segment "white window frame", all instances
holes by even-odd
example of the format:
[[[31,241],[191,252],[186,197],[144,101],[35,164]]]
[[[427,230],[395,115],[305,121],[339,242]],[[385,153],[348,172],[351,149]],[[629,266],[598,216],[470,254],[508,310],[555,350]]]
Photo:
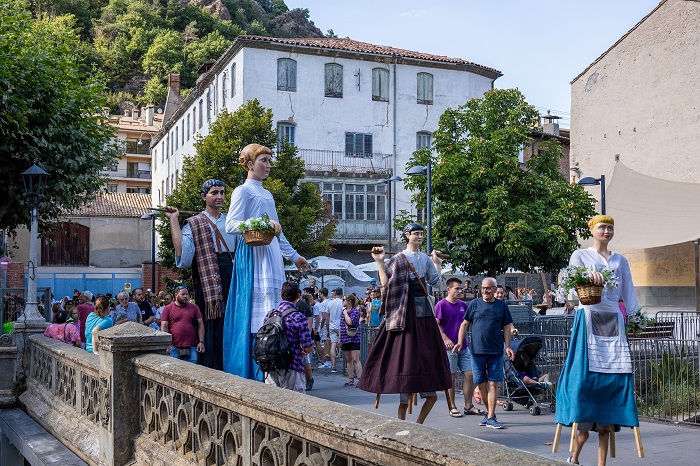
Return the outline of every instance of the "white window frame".
[[[289,144],[296,147],[296,124],[289,122],[278,122],[277,128],[278,130],[278,145],[277,149],[280,150],[283,138],[286,138]]]
[[[416,150],[422,149],[426,147],[430,148],[432,144],[432,133],[425,131],[420,131],[416,133]]]

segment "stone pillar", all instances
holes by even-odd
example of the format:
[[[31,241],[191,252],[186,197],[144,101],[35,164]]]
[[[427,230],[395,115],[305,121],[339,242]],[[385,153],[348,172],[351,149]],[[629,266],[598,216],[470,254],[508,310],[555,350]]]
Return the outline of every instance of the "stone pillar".
[[[17,349],[17,357],[14,375],[16,380],[23,380],[29,375],[30,355],[29,337],[36,334],[43,335],[49,323],[43,320],[37,320],[25,319],[21,317],[13,323],[13,333],[7,335],[13,335],[14,339],[14,344]]]
[[[17,348],[14,346],[3,346],[0,340],[0,408],[14,407],[16,404],[16,399],[12,391],[15,381],[14,377],[16,369],[17,355]],[[11,335],[7,333],[5,336],[9,337]]]
[[[99,371],[102,399],[100,410],[100,463],[109,466],[120,466],[132,463],[134,456],[134,440],[140,430],[139,406],[140,402],[138,381],[132,359],[136,356],[148,353],[165,354],[171,341],[171,335],[136,323],[128,322],[98,333],[98,352],[100,364]]]

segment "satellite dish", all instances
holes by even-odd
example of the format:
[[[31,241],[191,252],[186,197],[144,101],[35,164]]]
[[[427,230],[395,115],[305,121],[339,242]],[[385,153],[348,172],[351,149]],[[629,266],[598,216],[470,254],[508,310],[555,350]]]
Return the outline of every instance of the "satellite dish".
[[[163,113],[163,109],[162,108],[158,108],[157,111],[157,113],[161,114]]]

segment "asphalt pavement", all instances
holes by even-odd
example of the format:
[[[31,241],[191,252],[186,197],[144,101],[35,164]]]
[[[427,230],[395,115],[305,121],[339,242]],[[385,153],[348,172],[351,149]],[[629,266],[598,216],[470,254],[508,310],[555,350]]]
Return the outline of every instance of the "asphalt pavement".
[[[456,418],[449,417],[444,393],[438,393],[438,400],[424,425],[504,445],[540,455],[547,458],[565,461],[571,455],[568,451],[571,429],[564,426],[557,454],[551,452],[555,431],[554,415],[546,406],[542,407],[540,416],[533,416],[522,406],[515,403],[514,410],[507,412],[498,406],[496,413],[497,419],[505,427],[501,430],[477,426],[482,416],[473,415]],[[632,429],[625,428],[616,434],[616,458],[608,458],[607,464],[612,466],[629,465],[687,465],[700,464],[700,428],[661,422],[640,422],[640,429],[645,458],[638,458]],[[374,409],[375,395],[361,390],[356,387],[343,387],[348,379],[340,373],[331,373],[329,368],[314,369],[314,388],[306,394],[396,418],[399,395],[382,395],[378,410]],[[597,465],[597,435],[593,432],[580,457],[580,465]],[[413,407],[413,413],[407,416],[407,421],[415,421],[423,400],[419,398],[417,406]],[[463,396],[457,394],[457,408],[463,409]]]

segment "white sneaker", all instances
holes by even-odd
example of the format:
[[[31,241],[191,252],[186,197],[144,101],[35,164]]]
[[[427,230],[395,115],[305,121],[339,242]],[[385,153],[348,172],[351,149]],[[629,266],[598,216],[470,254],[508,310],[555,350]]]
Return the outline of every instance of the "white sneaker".
[[[324,368],[325,366],[326,365],[322,362],[319,362],[317,365],[318,368]]]
[[[326,361],[324,364],[324,367],[327,368],[331,368],[332,366],[330,361]]]

